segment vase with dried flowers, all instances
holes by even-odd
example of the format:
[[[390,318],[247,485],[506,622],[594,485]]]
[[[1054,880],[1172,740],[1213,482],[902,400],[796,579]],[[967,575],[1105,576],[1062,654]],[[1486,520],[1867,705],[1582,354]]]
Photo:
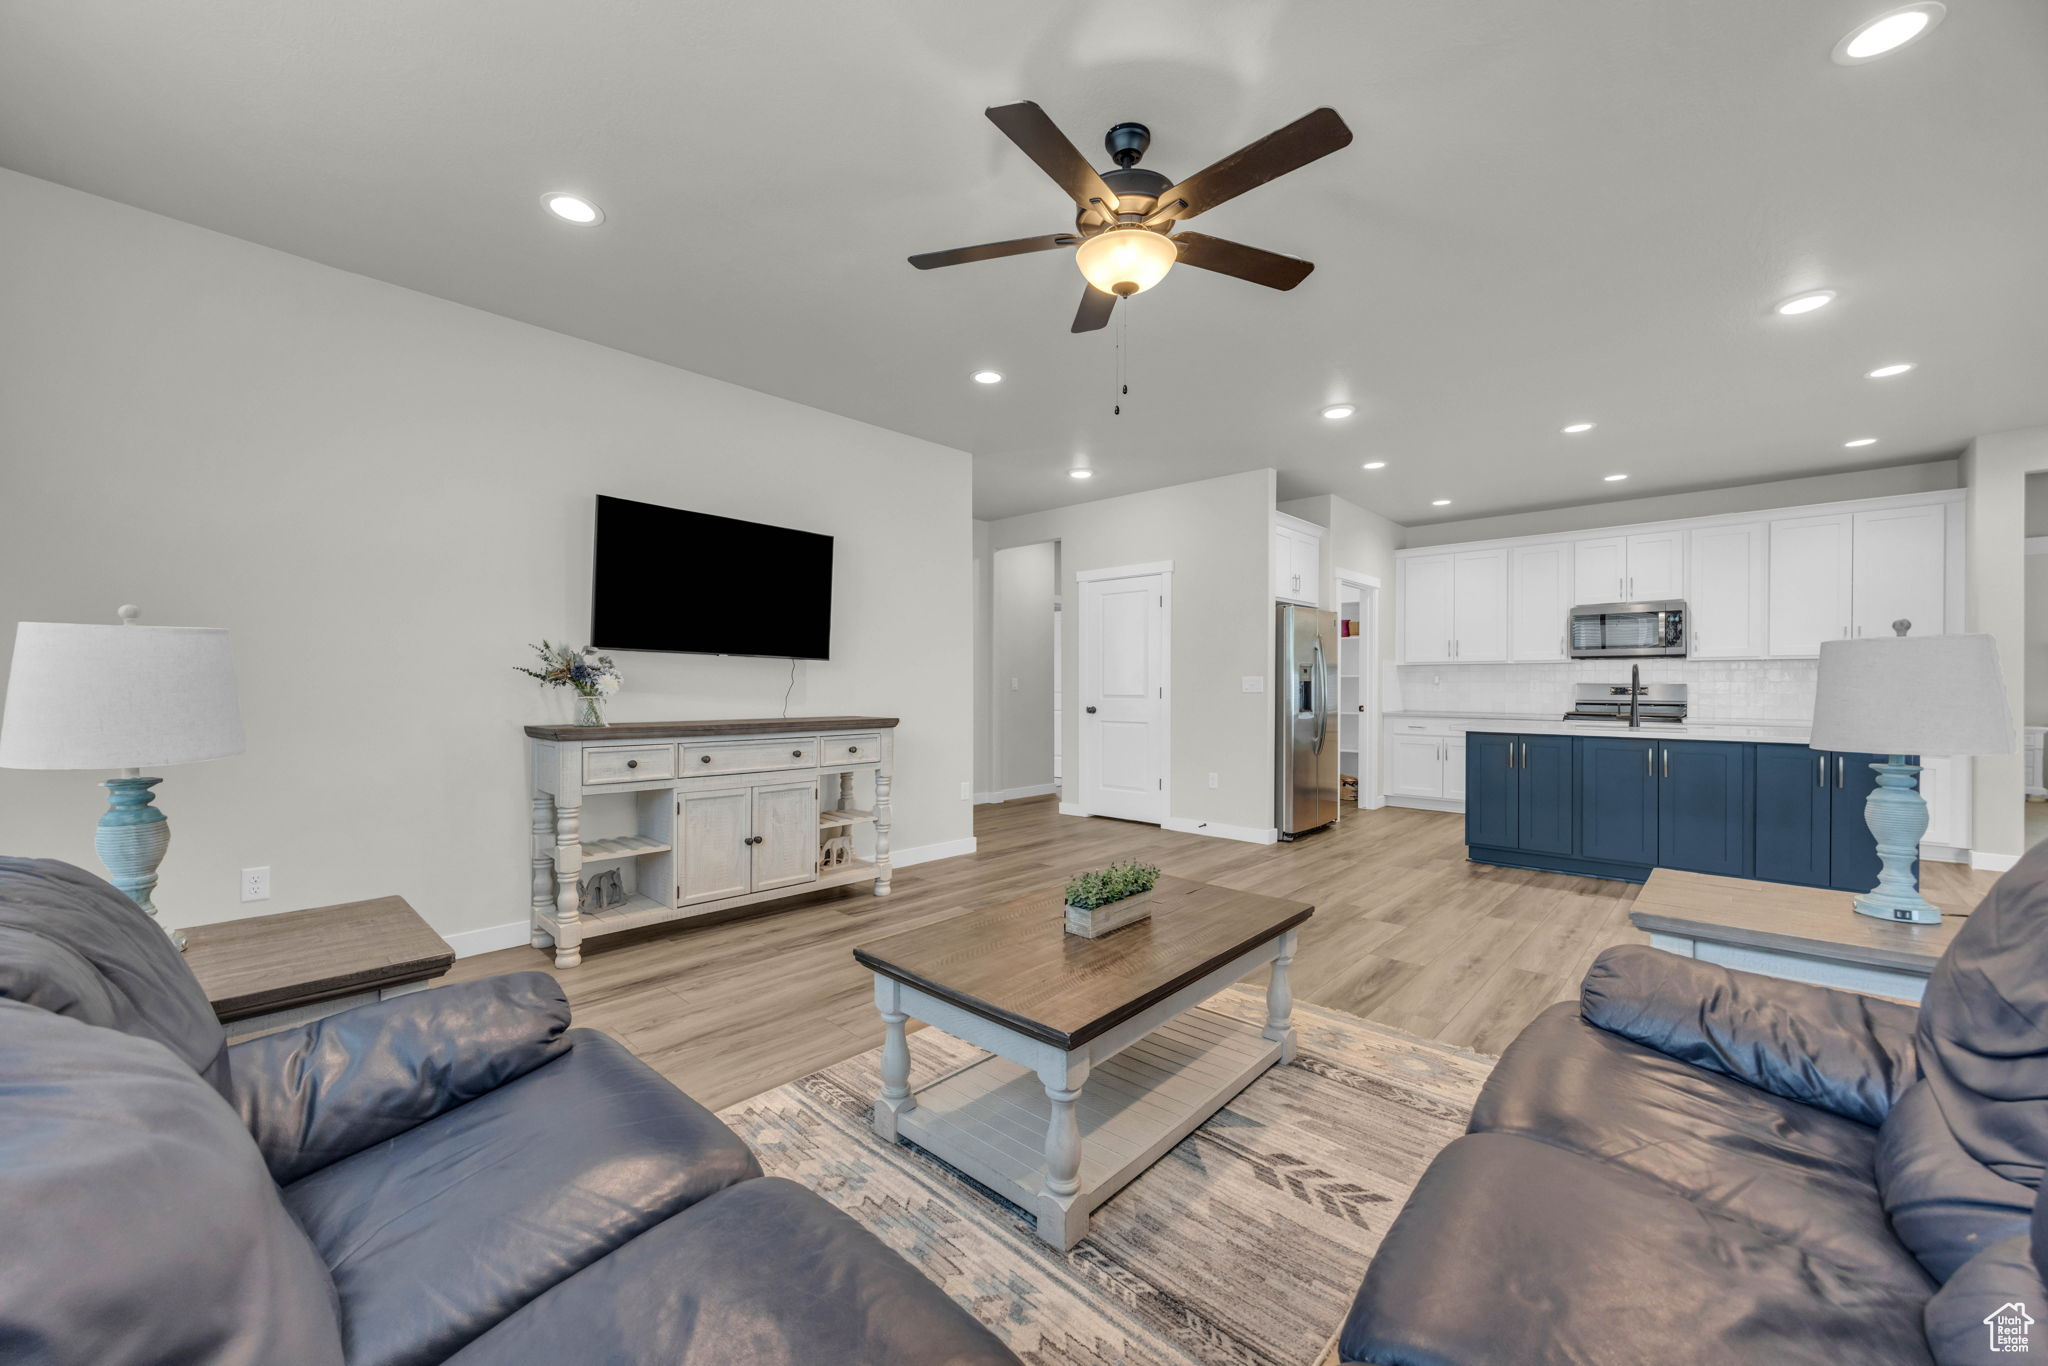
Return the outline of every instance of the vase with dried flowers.
[[[622,678],[610,657],[597,653],[591,646],[578,649],[544,640],[532,647],[540,663],[540,668],[517,666],[519,672],[538,680],[543,687],[573,688],[578,700],[578,724],[584,726],[604,725],[603,709],[606,702],[621,686]]]

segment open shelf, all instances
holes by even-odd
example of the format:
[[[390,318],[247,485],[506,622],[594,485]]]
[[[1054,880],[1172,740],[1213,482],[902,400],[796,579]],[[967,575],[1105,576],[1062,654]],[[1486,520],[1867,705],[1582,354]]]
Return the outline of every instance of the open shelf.
[[[854,809],[820,811],[818,822],[821,828],[845,827],[874,821],[875,817],[873,812]]]
[[[672,845],[642,836],[621,836],[590,841],[581,844],[582,858],[585,863],[636,857],[669,852]]]
[[[815,883],[805,885],[813,887],[829,887],[847,883],[874,879],[877,871],[875,863],[856,859],[829,869],[821,869]]]

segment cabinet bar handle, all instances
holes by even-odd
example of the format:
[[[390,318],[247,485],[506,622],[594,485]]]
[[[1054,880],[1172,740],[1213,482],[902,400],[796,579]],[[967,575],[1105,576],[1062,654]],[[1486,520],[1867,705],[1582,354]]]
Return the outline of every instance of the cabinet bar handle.
[[[1507,767],[1511,770],[1516,767],[1515,742],[1511,739],[1507,748]]]
[[[1845,758],[1838,754],[1836,758],[1836,768],[1837,788],[1845,787]]]
[[[1825,754],[1819,754],[1817,758],[1817,785],[1824,788],[1826,784],[1827,759]]]
[[[1646,768],[1646,776],[1655,777],[1655,757],[1654,748],[1646,748],[1645,752]]]
[[[1521,766],[1525,771],[1529,765],[1528,758],[1528,748],[1525,740],[1521,744]]]
[[[1667,780],[1669,779],[1669,753],[1668,748],[1664,748],[1662,752],[1662,777]]]

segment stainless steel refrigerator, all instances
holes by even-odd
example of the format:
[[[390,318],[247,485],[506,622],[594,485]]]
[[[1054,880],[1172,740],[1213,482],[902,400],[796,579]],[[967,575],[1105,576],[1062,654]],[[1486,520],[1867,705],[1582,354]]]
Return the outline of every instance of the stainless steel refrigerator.
[[[1281,839],[1289,839],[1337,820],[1340,778],[1336,708],[1337,629],[1335,613],[1302,606],[1277,605],[1276,713],[1278,718],[1276,821]]]

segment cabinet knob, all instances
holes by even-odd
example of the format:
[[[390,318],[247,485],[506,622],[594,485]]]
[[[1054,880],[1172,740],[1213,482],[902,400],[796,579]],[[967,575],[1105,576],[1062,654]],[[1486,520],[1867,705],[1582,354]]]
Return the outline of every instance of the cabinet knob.
[[[800,749],[794,749],[790,752],[793,758],[801,758],[804,752]]]
[[[849,745],[846,751],[850,754],[855,754],[859,752],[859,747],[856,745]]]
[[[638,765],[637,759],[629,759],[625,765],[630,769],[637,769]]]
[[[703,763],[708,764],[712,762],[712,756],[708,754],[700,756],[700,762]]]

